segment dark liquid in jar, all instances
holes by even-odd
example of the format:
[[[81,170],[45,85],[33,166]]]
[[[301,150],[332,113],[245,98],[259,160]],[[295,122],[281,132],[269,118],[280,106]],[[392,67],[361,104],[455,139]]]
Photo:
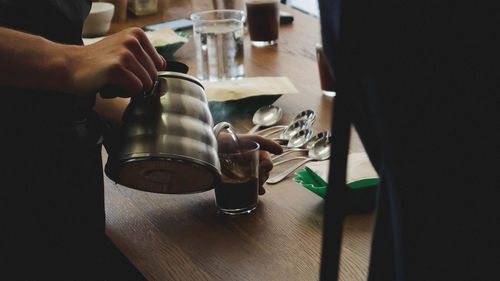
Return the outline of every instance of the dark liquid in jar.
[[[224,209],[241,209],[257,205],[258,195],[258,178],[252,178],[250,179],[241,181],[237,181],[225,180],[215,188],[216,201],[219,208]]]
[[[319,72],[320,77],[321,89],[325,91],[336,91],[335,86],[335,77],[331,70],[330,70],[327,59],[322,49],[322,47],[317,47],[316,49],[317,53],[317,57]]]
[[[260,1],[256,2],[250,2],[246,3],[247,13],[247,19],[250,36],[252,41],[270,41],[278,39],[279,25],[279,2],[275,1],[263,2],[265,1]]]
[[[231,9],[242,10],[243,8],[241,4],[244,4],[245,3],[239,2],[244,0],[237,1],[233,0],[212,0],[213,6],[216,9]]]

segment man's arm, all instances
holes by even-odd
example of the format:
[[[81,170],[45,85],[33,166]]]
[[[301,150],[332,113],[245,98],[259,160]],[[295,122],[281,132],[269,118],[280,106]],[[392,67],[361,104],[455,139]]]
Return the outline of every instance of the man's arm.
[[[9,87],[60,91],[64,88],[63,83],[60,78],[67,76],[65,69],[68,61],[62,45],[54,43],[41,37],[1,27],[0,28],[0,38],[2,38],[0,45],[0,60],[2,63],[0,70],[0,85]]]
[[[142,30],[138,28],[132,28],[112,35],[94,44],[86,46],[66,45],[53,42],[38,36],[0,27],[0,37],[2,41],[0,45],[0,60],[2,64],[0,71],[0,85],[10,87],[32,89],[50,90],[79,95],[93,95],[105,85],[117,85],[126,90],[128,94],[133,95],[143,90],[149,90],[157,76],[157,71],[163,69],[166,65],[165,61],[156,51]]]

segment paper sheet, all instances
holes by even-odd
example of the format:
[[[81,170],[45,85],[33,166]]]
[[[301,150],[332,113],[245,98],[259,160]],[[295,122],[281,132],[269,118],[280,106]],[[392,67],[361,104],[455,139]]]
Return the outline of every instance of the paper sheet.
[[[297,89],[287,77],[248,77],[234,80],[212,81],[208,81],[202,82],[209,101],[217,101],[221,102],[231,100],[237,100],[253,96],[272,95],[277,95],[298,93]]]
[[[186,42],[190,40],[177,34],[176,32],[169,28],[163,28],[158,30],[145,32],[153,46],[157,47],[180,42]],[[101,36],[103,37],[89,38],[83,38],[84,45],[87,45],[95,43],[101,40],[107,36]]]
[[[362,153],[352,153],[348,154],[347,165],[346,179],[346,183],[349,184],[357,181],[369,179],[375,179],[379,177],[372,165],[366,153],[362,152]],[[328,182],[329,165],[330,161],[320,161],[316,162],[311,162],[306,165],[318,175],[326,182]]]
[[[169,28],[163,28],[154,31],[150,31],[146,32],[146,34],[150,40],[153,45],[153,46],[157,47],[180,42],[184,42],[184,43],[189,41],[190,40],[177,34],[176,32]]]

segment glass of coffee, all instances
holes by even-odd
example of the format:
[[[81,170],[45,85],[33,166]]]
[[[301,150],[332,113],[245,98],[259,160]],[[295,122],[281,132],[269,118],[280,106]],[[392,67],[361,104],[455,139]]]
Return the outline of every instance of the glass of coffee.
[[[218,139],[219,155],[222,177],[221,183],[215,189],[215,198],[218,211],[224,214],[233,215],[238,215],[252,212],[257,207],[259,183],[258,177],[259,153],[259,144],[253,141],[247,140],[239,140],[236,146],[232,139],[222,134]]]
[[[280,0],[246,0],[247,20],[248,28],[253,46],[262,47],[276,44],[278,39],[279,31],[279,10]]]
[[[321,44],[316,44],[316,52],[319,72],[320,78],[321,88],[324,95],[328,97],[333,97],[336,95],[335,84],[335,77],[332,70],[329,66],[328,61],[325,55]]]

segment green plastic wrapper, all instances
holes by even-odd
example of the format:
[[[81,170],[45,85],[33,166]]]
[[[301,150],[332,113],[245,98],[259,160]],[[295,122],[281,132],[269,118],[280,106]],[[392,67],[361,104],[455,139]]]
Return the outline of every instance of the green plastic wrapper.
[[[376,195],[379,182],[379,178],[375,179],[365,179],[347,184],[348,190],[344,203],[346,214],[353,214],[370,213],[375,210]],[[323,198],[325,198],[328,184],[318,175],[308,167],[306,166],[304,170],[297,172],[294,180],[306,188]]]

